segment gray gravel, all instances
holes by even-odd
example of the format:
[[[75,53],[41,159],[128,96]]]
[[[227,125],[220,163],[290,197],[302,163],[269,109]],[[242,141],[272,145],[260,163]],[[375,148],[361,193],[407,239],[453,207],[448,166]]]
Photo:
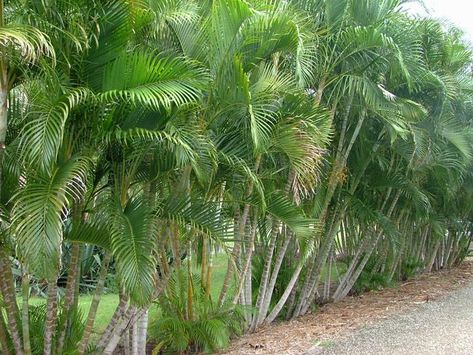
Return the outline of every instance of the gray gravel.
[[[332,343],[323,344],[309,353],[316,354],[407,354],[473,354],[473,282],[466,287],[454,292],[442,300],[423,303],[419,307],[404,314],[394,316],[373,325],[367,326],[351,334]]]

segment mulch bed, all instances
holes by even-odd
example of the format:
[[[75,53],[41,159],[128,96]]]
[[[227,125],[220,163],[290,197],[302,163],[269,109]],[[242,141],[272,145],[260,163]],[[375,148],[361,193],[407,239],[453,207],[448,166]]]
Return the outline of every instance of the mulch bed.
[[[420,304],[442,298],[452,291],[461,287],[467,283],[473,282],[473,261],[470,260],[454,269],[421,275],[402,283],[395,287],[377,291],[373,291],[354,297],[348,297],[338,303],[322,305],[315,314],[308,314],[295,320],[271,325],[264,327],[257,332],[235,340],[227,351],[221,354],[233,355],[242,354],[303,354],[318,344],[329,341],[361,327],[413,308]]]

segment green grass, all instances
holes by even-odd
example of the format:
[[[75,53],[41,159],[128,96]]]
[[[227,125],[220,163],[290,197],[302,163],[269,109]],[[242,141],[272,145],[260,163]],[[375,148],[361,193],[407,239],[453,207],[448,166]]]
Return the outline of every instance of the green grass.
[[[119,300],[117,294],[103,294],[98,309],[94,327],[94,333],[99,334],[103,332],[110,320],[118,304]],[[213,300],[217,300],[224,281],[227,267],[228,257],[224,254],[220,254],[213,257],[212,278],[212,285],[211,296]],[[79,298],[79,306],[84,318],[87,316],[93,296],[91,295],[81,295]],[[152,306],[150,310],[150,319],[151,321],[159,317],[159,311],[157,306]],[[30,305],[39,305],[43,304],[47,301],[43,298],[32,297],[30,300]],[[332,269],[332,280],[336,280],[338,276],[334,267]],[[344,264],[338,264],[339,272],[342,272],[346,267]],[[322,281],[324,281],[327,276],[327,271],[322,271]],[[230,288],[233,289],[236,281],[232,280]],[[195,266],[195,272],[200,272],[200,268]],[[21,296],[18,301],[21,306]]]
[[[213,300],[217,300],[219,296],[224,280],[227,268],[228,258],[227,254],[220,254],[213,257],[212,264],[212,283],[211,296]],[[230,288],[234,287],[234,280],[232,280]]]
[[[347,269],[347,265],[344,263],[340,261],[336,261],[336,265],[332,265],[332,267],[330,271],[331,279],[332,282],[337,280],[342,276],[343,276]],[[321,277],[320,282],[322,283],[326,281],[328,277],[329,272],[329,269],[327,265],[325,265],[321,272]]]
[[[103,294],[97,312],[97,316],[95,322],[94,328],[94,332],[100,333],[104,330],[111,318],[118,304],[119,299],[117,294]],[[79,308],[82,313],[84,318],[86,318],[92,301],[93,295],[81,295],[79,298]],[[35,306],[43,304],[46,302],[46,298],[31,297],[28,304]],[[17,302],[21,302],[21,298],[19,298]]]
[[[99,334],[103,332],[110,320],[119,302],[119,298],[117,294],[103,294],[98,308],[94,328],[94,332]],[[228,260],[226,255],[220,254],[213,258],[212,281],[212,287],[211,294],[213,299],[217,299],[219,295],[224,279]],[[93,295],[84,294],[79,296],[79,306],[84,318],[86,318],[92,301]],[[45,298],[33,297],[29,299],[29,304],[35,306],[43,304],[47,301]],[[150,320],[157,319],[159,316],[159,311],[157,306],[152,306],[150,310]],[[21,297],[18,297],[18,302],[21,307]],[[196,268],[195,272],[200,272],[200,268]]]

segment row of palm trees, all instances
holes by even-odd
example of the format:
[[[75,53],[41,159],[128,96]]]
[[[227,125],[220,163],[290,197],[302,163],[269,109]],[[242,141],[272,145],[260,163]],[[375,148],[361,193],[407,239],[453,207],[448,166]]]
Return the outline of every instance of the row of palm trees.
[[[192,295],[200,290],[217,308],[243,307],[243,328],[250,332],[281,317],[288,319],[307,313],[316,302],[336,301],[377,281],[384,285],[420,272],[456,266],[467,255],[472,228],[472,104],[471,51],[462,41],[460,32],[429,19],[412,19],[402,8],[402,0],[211,0],[199,1],[177,0],[108,1],[88,0],[0,0],[0,294],[0,350],[7,354],[113,353],[120,342],[135,355],[145,353],[149,307],[170,293],[166,286],[179,273],[188,272],[186,294],[181,294],[187,309],[184,318],[194,319]],[[100,269],[90,309],[81,322],[78,306],[82,254],[92,244],[100,257]],[[108,270],[113,264],[121,301],[99,340],[90,340]],[[47,285],[47,301],[41,321],[43,339],[29,328],[36,321],[29,302],[32,281]],[[211,296],[214,250],[229,255],[226,275],[217,300]],[[20,288],[12,271],[13,261],[21,267]],[[200,282],[192,282],[193,263],[199,266]],[[58,290],[58,279],[66,274],[64,290]],[[23,297],[18,307],[16,287]]]

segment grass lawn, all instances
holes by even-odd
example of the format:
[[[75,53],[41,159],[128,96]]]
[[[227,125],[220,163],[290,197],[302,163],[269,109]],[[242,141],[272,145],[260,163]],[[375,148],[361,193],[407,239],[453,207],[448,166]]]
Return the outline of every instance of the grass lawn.
[[[109,322],[118,304],[119,299],[117,294],[103,294],[97,311],[97,314],[94,326],[94,333],[102,333]],[[225,275],[227,263],[227,256],[222,254],[213,258],[212,281],[212,285],[213,285],[211,293],[213,299],[217,299],[223,283]],[[80,295],[79,300],[79,306],[84,318],[86,318],[92,301],[93,295]],[[45,298],[33,297],[30,300],[29,304],[34,306],[43,304],[47,301]],[[150,310],[150,323],[158,317],[158,306],[152,306]],[[21,307],[21,297],[18,297],[18,302]],[[197,272],[201,270],[200,269],[195,271]]]
[[[94,328],[95,332],[101,332],[104,330],[108,323],[118,304],[118,294],[103,294],[97,311],[97,315]],[[79,298],[79,306],[84,318],[86,318],[89,310],[90,305],[92,301],[93,295],[81,295]],[[35,306],[43,304],[47,301],[44,298],[31,297],[29,304]],[[17,300],[21,305],[21,297]]]
[[[94,333],[99,334],[103,332],[110,320],[118,304],[119,300],[117,294],[104,294],[101,299],[97,313],[94,328]],[[227,265],[228,258],[224,253],[213,257],[212,280],[212,288],[211,293],[212,299],[217,300],[224,281]],[[86,319],[93,296],[92,295],[81,295],[79,298],[79,306],[84,318]],[[150,310],[150,323],[159,316],[159,311],[157,306],[152,306]],[[43,304],[47,301],[43,298],[36,298],[34,297],[30,299],[30,305],[38,305]],[[334,268],[332,268],[332,280],[335,280],[339,276]],[[321,280],[323,282],[327,276],[327,271],[323,270]],[[344,265],[339,265],[339,273],[347,266]],[[230,289],[235,287],[233,279],[232,281]],[[21,305],[21,298],[17,298],[20,305]],[[200,269],[196,269],[195,272],[200,272]]]

